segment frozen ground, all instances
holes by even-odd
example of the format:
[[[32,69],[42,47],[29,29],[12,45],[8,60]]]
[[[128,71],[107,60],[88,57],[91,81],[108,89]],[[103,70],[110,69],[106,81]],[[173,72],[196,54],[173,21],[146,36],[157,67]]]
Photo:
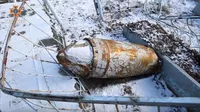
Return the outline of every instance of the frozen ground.
[[[125,11],[119,14],[118,13],[110,14],[105,14],[104,21],[100,21],[95,11],[94,7],[93,0],[50,0],[59,16],[64,26],[67,33],[65,38],[75,40],[87,37],[92,38],[102,38],[126,41],[123,37],[121,28],[124,24],[129,23],[136,22],[140,20],[146,20],[150,17],[144,13],[152,10],[143,11],[144,0],[131,1],[133,2],[129,4],[134,8],[129,11]],[[46,63],[41,64],[41,62],[30,58],[28,58],[21,54],[14,51],[14,49],[39,59],[53,61],[46,51],[42,48],[35,46],[16,33],[15,33],[10,44],[11,47],[9,56],[8,67],[13,70],[7,70],[7,80],[13,88],[20,88],[26,90],[40,90],[47,91],[51,90],[60,94],[74,94],[76,90],[75,86],[76,84],[75,80],[67,76],[63,76],[60,71],[60,67],[58,65]],[[151,75],[151,76],[126,80],[118,80],[104,84],[106,82],[95,83],[95,81],[89,80],[86,81],[89,86],[94,85],[96,86],[89,87],[92,95],[115,96],[120,95],[120,96],[153,97],[161,97],[174,96],[172,92],[168,89],[162,79],[160,79],[160,75]],[[53,109],[41,108],[32,104],[33,109],[21,99],[6,95],[1,92],[0,99],[0,110],[4,112],[8,111],[19,112],[35,111],[34,108],[41,112],[42,111],[56,111]],[[19,18],[20,22],[17,25],[15,30],[19,32],[35,43],[43,39],[49,38],[49,36],[43,33],[28,23],[23,18]],[[191,11],[196,3],[191,0],[184,0],[180,2],[180,0],[173,0],[163,4],[168,8],[161,13],[165,14],[168,9],[167,13],[172,14],[179,14]],[[0,45],[1,47],[8,30],[10,22],[13,18],[8,16],[9,9],[14,4],[1,4],[0,7]],[[49,26],[35,14],[26,6],[27,14],[23,17],[46,32],[51,36],[53,36],[52,32]],[[104,11],[116,11],[118,6],[123,8],[127,5],[127,0],[110,0],[110,2],[107,0],[103,2],[104,6]],[[61,110],[59,111],[82,111],[77,103],[52,102],[53,105]],[[131,111],[152,112],[157,111],[157,107],[143,107],[121,106],[118,108],[122,111],[133,112]],[[49,18],[42,9],[42,6],[35,0],[27,3],[30,5],[44,18],[49,22]],[[114,105],[95,105],[97,112],[115,112],[116,110]],[[165,107],[161,107],[161,111],[164,112],[187,111],[182,108]],[[43,101],[29,100],[32,102],[46,107],[53,108],[47,101]],[[197,33],[199,29],[199,21],[195,20],[191,26]],[[191,47],[195,47],[197,42],[194,36],[191,37],[192,41]],[[186,29],[186,27],[182,21],[178,21],[176,24],[180,25],[181,28]],[[37,76],[29,75],[17,72],[17,69],[25,73],[40,74]],[[186,35],[179,37],[187,42],[190,38]],[[169,27],[165,27],[168,32],[175,32]],[[47,47],[56,50],[56,46]],[[51,51],[52,54],[55,58],[56,52]],[[155,23],[155,20],[150,19],[149,21]],[[41,77],[45,75],[52,75],[48,77]],[[181,34],[177,30],[176,35]],[[69,110],[65,110],[62,108],[69,108]],[[121,3],[121,6],[117,5]],[[148,9],[154,9],[146,7]],[[152,14],[154,17],[156,14]],[[177,7],[182,6],[184,7]]]
[[[42,63],[36,60],[44,59],[47,60],[52,61],[51,57],[47,53],[44,48],[39,47],[35,46],[24,38],[15,32],[9,45],[11,47],[8,58],[9,58],[7,68],[8,66],[6,76],[7,80],[12,88],[27,90],[25,91],[33,90],[33,92],[37,90],[46,91],[53,93],[58,92],[62,94],[77,94],[75,87],[74,89],[75,80],[68,77],[64,77],[59,73],[60,71],[59,66],[55,65],[57,64]],[[43,33],[39,30],[34,27],[22,18],[19,18],[19,23],[17,23],[15,30],[29,39],[33,42],[37,44],[39,40],[48,38],[53,35],[51,30],[49,26],[40,18],[29,9],[26,5],[25,8],[27,11],[25,16],[23,16],[26,20],[31,21],[31,23],[41,28],[41,29],[49,35]],[[0,100],[0,110],[3,112],[9,111],[14,112],[47,111],[55,111],[51,105],[46,101],[38,101],[30,100],[33,107],[28,106],[29,101],[27,105],[27,101],[4,94],[1,91]],[[1,36],[1,43],[3,41],[9,28],[9,24],[10,24],[13,18],[8,16],[9,12],[9,8],[13,6],[13,4],[4,4],[0,6],[1,16],[2,19],[0,19],[1,23],[1,28],[0,32]],[[68,108],[69,110],[76,111],[81,111],[77,103],[67,103],[70,105],[66,105],[66,103],[58,102],[52,102],[52,105],[56,105],[57,109],[62,109],[62,111],[67,111],[63,108]],[[42,9],[42,7],[37,2],[29,3],[40,15],[50,23],[48,17]],[[56,46],[52,46],[48,48],[56,50]],[[55,57],[56,53],[52,51],[49,52]],[[42,105],[42,108],[35,105],[36,104]],[[28,57],[23,55],[22,53],[28,55]],[[29,56],[37,59],[28,58]],[[48,75],[50,77],[41,77]],[[35,74],[39,74],[36,77]],[[54,92],[50,91],[53,90]],[[1,57],[2,60],[2,54]]]

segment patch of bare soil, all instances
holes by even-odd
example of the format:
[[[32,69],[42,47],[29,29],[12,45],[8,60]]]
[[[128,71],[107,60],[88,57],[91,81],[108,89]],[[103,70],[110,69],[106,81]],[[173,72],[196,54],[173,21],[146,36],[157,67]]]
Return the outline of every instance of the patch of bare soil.
[[[148,21],[138,21],[140,22],[132,23],[128,24],[127,27],[132,30],[132,31],[137,33],[140,34],[143,39],[144,40],[157,51],[163,55],[165,55],[169,57],[172,61],[178,65],[183,69],[190,75],[199,82],[200,82],[200,54],[196,51],[189,48],[189,45],[185,44],[180,38],[176,37],[172,34],[167,33],[160,25],[156,24],[149,23]]]

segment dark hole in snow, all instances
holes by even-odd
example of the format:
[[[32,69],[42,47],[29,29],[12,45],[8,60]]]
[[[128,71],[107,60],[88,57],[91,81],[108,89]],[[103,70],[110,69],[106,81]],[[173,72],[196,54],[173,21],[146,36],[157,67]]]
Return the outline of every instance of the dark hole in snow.
[[[21,16],[23,16],[27,15],[27,10],[22,10]]]
[[[30,6],[35,6],[35,4],[31,4]]]
[[[26,31],[20,31],[22,32],[18,32],[23,35],[24,33],[25,35]]]
[[[2,19],[6,17],[2,16],[1,15],[0,19]]]
[[[32,16],[36,14],[33,10],[32,12],[29,13],[29,16]]]
[[[43,44],[46,46],[53,46],[53,45],[57,45],[58,43],[53,39],[51,38],[50,39],[43,39],[39,41],[39,43],[38,43],[39,45],[43,46]],[[44,43],[42,44],[42,43]]]
[[[123,87],[124,91],[124,95],[125,94],[133,95],[132,89],[129,85],[125,85]]]

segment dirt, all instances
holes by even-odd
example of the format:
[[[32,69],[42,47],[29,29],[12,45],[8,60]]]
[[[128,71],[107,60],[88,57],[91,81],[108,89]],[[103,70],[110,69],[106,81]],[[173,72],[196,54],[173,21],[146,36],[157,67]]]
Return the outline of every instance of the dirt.
[[[123,90],[124,88],[123,92],[124,90],[124,94],[134,95],[133,91],[132,93],[132,88],[128,85],[123,85]]]
[[[140,21],[135,23],[131,23],[127,25],[128,28],[137,33],[140,34],[143,39],[144,40],[152,47],[158,52],[169,57],[172,61],[178,65],[190,75],[199,82],[200,82],[200,54],[196,51],[189,48],[189,45],[185,44],[179,37],[176,37],[172,34],[167,33],[160,25],[156,24],[149,23],[149,22],[145,20],[146,21]]]

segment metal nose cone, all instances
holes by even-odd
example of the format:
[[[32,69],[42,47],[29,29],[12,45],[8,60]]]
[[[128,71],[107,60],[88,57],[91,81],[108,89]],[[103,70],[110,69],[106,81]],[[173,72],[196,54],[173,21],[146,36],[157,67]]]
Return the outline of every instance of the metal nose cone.
[[[89,73],[91,66],[92,62],[93,54],[91,46],[88,41],[84,40],[82,40],[71,44],[66,47],[66,49],[59,51],[59,53],[57,55],[57,60],[58,60],[60,64],[73,73],[80,76],[84,76],[84,77]]]
[[[57,56],[56,56],[58,61],[61,65],[65,67],[67,63],[65,57],[66,59],[64,50],[62,50],[58,52]]]

